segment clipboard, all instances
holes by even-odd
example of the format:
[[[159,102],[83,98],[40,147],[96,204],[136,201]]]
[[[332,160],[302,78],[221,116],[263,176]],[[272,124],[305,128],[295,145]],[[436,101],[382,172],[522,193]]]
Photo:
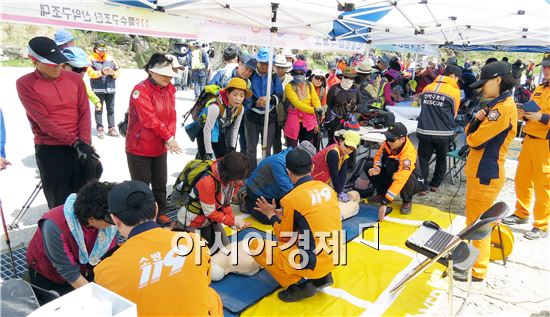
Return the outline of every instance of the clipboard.
[[[524,111],[529,112],[537,112],[541,110],[540,106],[534,101],[532,100],[529,101],[521,105],[521,107]]]

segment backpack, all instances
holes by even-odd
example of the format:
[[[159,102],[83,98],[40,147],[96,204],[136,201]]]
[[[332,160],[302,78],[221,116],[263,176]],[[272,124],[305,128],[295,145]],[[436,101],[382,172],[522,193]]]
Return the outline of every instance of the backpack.
[[[185,207],[188,211],[199,214],[202,210],[198,197],[191,197],[190,194],[196,184],[203,176],[208,175],[212,176],[212,166],[214,162],[213,160],[203,160],[195,159],[188,162],[179,175],[173,187],[173,191],[171,195],[171,203]],[[216,193],[220,190],[221,186],[219,182],[215,180]]]

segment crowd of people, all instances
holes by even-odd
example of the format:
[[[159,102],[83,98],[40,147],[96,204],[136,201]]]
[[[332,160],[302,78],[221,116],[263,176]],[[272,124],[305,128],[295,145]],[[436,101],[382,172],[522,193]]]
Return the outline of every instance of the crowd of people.
[[[362,167],[376,194],[367,201],[378,206],[379,221],[383,219],[395,197],[402,196],[401,214],[409,214],[413,210],[412,197],[438,191],[446,172],[446,155],[456,135],[456,117],[465,103],[460,90],[475,110],[466,129],[466,222],[472,223],[493,204],[504,183],[504,163],[509,144],[516,135],[518,121],[525,121],[525,135],[516,176],[517,209],[503,221],[509,224],[527,223],[534,190],[534,228],[524,236],[530,239],[547,238],[550,213],[550,52],[541,62],[545,82],[535,88],[531,97],[541,111],[526,111],[516,106],[513,93],[522,85],[513,69],[533,71],[532,67],[504,61],[487,61],[480,70],[477,61],[460,67],[454,59],[410,72],[407,64],[397,58],[383,55],[374,59],[357,54],[350,58],[338,58],[328,63],[328,72],[309,68],[304,56],[285,51],[274,54],[271,88],[268,95],[269,48],[260,48],[254,56],[231,44],[223,52],[224,66],[208,78],[209,56],[196,42],[190,46],[189,62],[196,100],[197,158],[186,165],[176,184],[171,202],[167,200],[167,155],[183,152],[176,139],[175,79],[181,80],[182,56],[155,52],[144,67],[148,77],[133,88],[129,100],[126,136],[126,154],[131,180],[116,184],[101,182],[102,165],[92,144],[90,102],[94,105],[97,136],[103,139],[102,108],[107,106],[108,136],[118,136],[114,122],[114,97],[119,69],[102,42],[95,43],[91,57],[75,45],[74,37],[67,30],[59,30],[54,39],[39,37],[29,40],[28,51],[35,70],[17,80],[17,90],[34,133],[35,155],[49,209],[41,218],[26,255],[32,284],[64,294],[93,280],[136,303],[139,315],[222,315],[222,300],[210,286],[210,249],[219,242],[226,247],[229,242],[224,226],[242,230],[251,225],[233,214],[231,203],[240,202],[241,211],[272,227],[279,242],[289,242],[288,232],[312,237],[307,247],[294,241],[290,249],[275,248],[272,255],[265,250],[252,257],[285,289],[277,294],[282,301],[291,302],[311,297],[321,288],[333,284],[331,249],[314,252],[324,232],[341,231],[345,204],[359,200],[348,185],[349,171],[353,169],[361,140],[359,120],[377,118],[375,127],[386,126],[385,139],[372,159]],[[422,107],[418,121],[418,150],[408,136],[411,132],[387,110],[406,98]],[[474,282],[485,279],[489,260],[490,242],[487,238],[473,243],[481,251],[472,272]],[[201,258],[200,264],[177,255],[171,242],[181,231],[192,232],[185,247],[191,250],[187,258]],[[265,111],[269,116],[267,156],[258,165],[256,149],[264,130]],[[174,222],[166,215],[177,190],[185,198]],[[305,252],[298,269],[294,264],[293,251]],[[436,164],[431,181],[429,165],[434,152]],[[2,150],[0,168],[9,165]],[[82,78],[85,72],[91,78],[89,87]],[[455,279],[466,280],[466,274],[455,273]],[[159,296],[168,301],[169,305],[158,305]],[[192,248],[204,240],[207,248]],[[324,131],[329,141],[323,147]],[[119,245],[119,234],[127,240]],[[251,248],[266,242],[254,241]],[[0,111],[0,132],[4,126]],[[205,104],[198,103],[208,93]]]

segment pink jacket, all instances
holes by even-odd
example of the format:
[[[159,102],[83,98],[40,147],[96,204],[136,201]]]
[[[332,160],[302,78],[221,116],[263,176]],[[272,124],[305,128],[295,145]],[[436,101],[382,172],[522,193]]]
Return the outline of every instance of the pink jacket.
[[[320,101],[311,83],[308,83],[308,95],[305,99],[300,99],[293,88],[290,82],[285,88],[285,95],[289,103],[288,114],[284,129],[284,136],[297,141],[300,129],[300,121],[307,131],[313,130],[318,124],[315,112],[315,108],[320,107]]]

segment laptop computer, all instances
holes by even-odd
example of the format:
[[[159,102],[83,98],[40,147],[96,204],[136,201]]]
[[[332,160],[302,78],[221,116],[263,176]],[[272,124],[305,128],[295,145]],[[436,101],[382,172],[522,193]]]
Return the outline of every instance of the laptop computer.
[[[436,254],[438,254],[452,241],[455,236],[440,229],[437,229],[423,225],[408,239],[409,243],[420,248],[427,250]]]

